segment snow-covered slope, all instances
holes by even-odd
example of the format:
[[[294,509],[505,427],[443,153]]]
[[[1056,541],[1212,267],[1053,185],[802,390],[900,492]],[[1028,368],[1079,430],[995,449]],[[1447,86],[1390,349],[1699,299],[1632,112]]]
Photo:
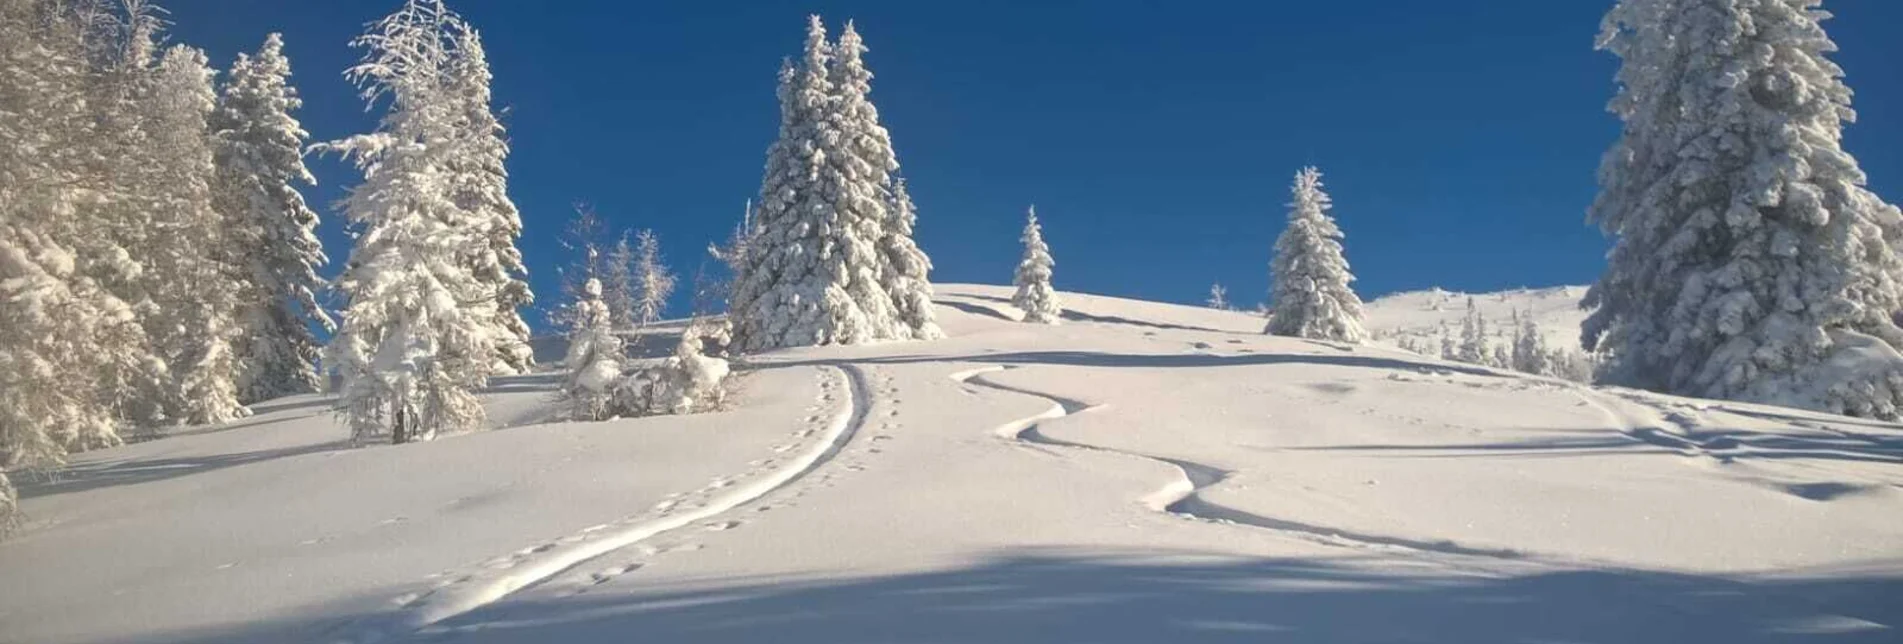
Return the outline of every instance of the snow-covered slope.
[[[1585,286],[1559,286],[1535,289],[1526,288],[1490,293],[1472,294],[1434,289],[1393,294],[1368,302],[1364,309],[1368,330],[1378,336],[1378,342],[1392,346],[1407,339],[1438,344],[1443,328],[1450,330],[1457,341],[1469,299],[1489,324],[1489,330],[1496,342],[1506,343],[1512,332],[1510,323],[1516,313],[1534,319],[1549,347],[1562,347],[1577,350],[1580,342],[1580,327],[1587,314],[1579,305],[1587,290]]]
[[[344,432],[310,399],[289,400],[242,424],[82,456],[73,472],[25,491],[33,525],[0,548],[0,642],[823,642],[1897,642],[1903,612],[1903,427],[1791,411],[1598,389],[1451,364],[1381,347],[1353,347],[1262,336],[1251,315],[1068,293],[1063,326],[1017,324],[1006,287],[940,286],[940,318],[951,340],[782,351],[762,357],[730,413],[538,426],[541,381],[505,382],[490,399],[511,428],[404,447],[341,448]]]

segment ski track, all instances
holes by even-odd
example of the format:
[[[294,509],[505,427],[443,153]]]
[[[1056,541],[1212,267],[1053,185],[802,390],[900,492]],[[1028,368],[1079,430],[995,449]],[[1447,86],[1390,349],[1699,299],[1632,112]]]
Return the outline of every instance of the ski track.
[[[1007,423],[994,430],[995,435],[1019,444],[1092,451],[1164,464],[1174,469],[1178,475],[1158,490],[1142,498],[1143,504],[1153,510],[1188,520],[1249,527],[1273,531],[1329,546],[1365,549],[1384,549],[1505,560],[1525,560],[1528,554],[1517,550],[1469,547],[1450,541],[1425,541],[1355,532],[1259,515],[1209,502],[1201,497],[1201,492],[1227,480],[1234,472],[1201,463],[1056,439],[1040,433],[1039,426],[1044,422],[1105,407],[994,382],[984,375],[1020,368],[1013,365],[984,367],[950,374],[949,378],[959,383],[1050,400],[1054,407],[1043,412]]]
[[[1592,388],[1574,384],[1569,387],[1576,397],[1596,409],[1622,434],[1633,441],[1644,443],[1670,451],[1689,458],[1710,458],[1721,461],[1726,459],[1708,453],[1703,445],[1687,435],[1682,425],[1671,421],[1654,406],[1622,396],[1614,397]],[[1630,411],[1634,406],[1646,410],[1643,414]]]
[[[1699,437],[1697,431],[1676,418],[1696,418],[1669,408],[1663,403],[1645,399],[1640,393],[1609,392],[1572,384],[1573,394],[1597,410],[1628,439],[1663,449],[1684,458],[1688,465],[1703,467],[1732,481],[1810,500],[1818,500],[1809,490],[1821,485],[1856,493],[1888,487],[1903,488],[1903,484],[1862,476],[1837,468],[1808,466],[1830,476],[1833,481],[1795,480],[1753,466],[1740,458],[1749,459],[1754,439],[1725,433],[1705,438]],[[1850,440],[1877,443],[1869,437],[1815,423],[1792,422],[1792,426],[1809,428],[1830,433]],[[1820,450],[1819,454],[1846,454]]]
[[[644,513],[524,549],[478,566],[478,572],[457,576],[427,592],[397,598],[401,606],[395,614],[343,626],[348,635],[331,640],[339,644],[366,644],[389,641],[427,630],[444,621],[489,605],[511,594],[538,585],[586,563],[660,535],[705,522],[787,488],[833,460],[861,430],[869,414],[872,399],[865,375],[857,365],[824,366],[832,376],[824,381],[843,384],[844,403],[828,422],[821,439],[789,464],[763,474],[758,470],[734,477],[721,477],[709,488],[726,491],[704,501],[701,505],[683,508],[674,498],[656,507],[660,516]],[[734,479],[758,474],[751,482],[735,485]],[[822,385],[822,392],[834,392],[836,385]]]

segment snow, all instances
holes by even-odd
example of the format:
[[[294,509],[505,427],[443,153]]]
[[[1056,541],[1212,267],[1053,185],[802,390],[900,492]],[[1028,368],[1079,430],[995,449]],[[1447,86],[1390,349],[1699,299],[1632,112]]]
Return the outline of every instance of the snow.
[[[1442,324],[1457,334],[1466,312],[1466,302],[1472,298],[1476,308],[1491,324],[1495,343],[1510,339],[1511,329],[1506,324],[1516,311],[1531,318],[1539,328],[1548,346],[1578,350],[1580,343],[1580,327],[1588,312],[1579,307],[1588,287],[1575,285],[1539,288],[1522,288],[1494,293],[1476,294],[1434,289],[1396,293],[1379,298],[1365,305],[1364,325],[1377,337],[1377,342],[1393,346],[1398,339],[1408,337],[1438,344]]]
[[[1777,408],[1601,389],[1428,358],[1387,348],[1264,336],[1254,315],[1066,292],[1063,326],[1017,324],[1009,287],[937,285],[935,292],[946,341],[791,349],[758,356],[726,412],[580,424],[535,424],[553,410],[550,375],[503,380],[484,395],[492,420],[510,427],[411,445],[343,448],[349,433],[310,396],[267,403],[248,421],[81,455],[60,482],[23,485],[26,528],[0,547],[0,576],[31,592],[0,592],[0,642],[454,642],[931,642],[1166,641],[1681,642],[1894,641],[1903,615],[1903,426]],[[1370,331],[1412,328],[1464,314],[1464,297],[1436,312],[1408,296],[1367,303]]]

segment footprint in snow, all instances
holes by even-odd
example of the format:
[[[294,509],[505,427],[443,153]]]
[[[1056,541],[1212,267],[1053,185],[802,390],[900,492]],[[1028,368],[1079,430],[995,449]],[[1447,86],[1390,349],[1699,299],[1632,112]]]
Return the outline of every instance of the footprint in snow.
[[[591,573],[591,580],[594,585],[605,583],[615,578],[642,568],[644,564],[638,563],[631,563],[623,565],[617,566]]]
[[[736,528],[741,525],[741,521],[725,521],[707,525],[706,529],[710,531],[724,531]]]
[[[526,556],[545,552],[554,548],[556,544],[550,543],[546,543],[519,550],[516,553],[517,556]]]

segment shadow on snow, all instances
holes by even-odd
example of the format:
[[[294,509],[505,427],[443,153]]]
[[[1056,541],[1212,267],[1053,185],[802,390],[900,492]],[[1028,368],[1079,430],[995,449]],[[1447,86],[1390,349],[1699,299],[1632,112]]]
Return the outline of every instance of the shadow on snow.
[[[825,644],[885,642],[1024,644],[1036,642],[1445,642],[1451,644],[1570,642],[1641,644],[1861,643],[1895,642],[1895,632],[1882,627],[1903,618],[1903,577],[1861,574],[1799,579],[1745,579],[1630,570],[1572,570],[1512,576],[1385,572],[1358,565],[1356,560],[1247,560],[1195,557],[1153,558],[1067,555],[1046,550],[997,557],[958,569],[818,582],[731,581],[712,588],[672,589],[644,587],[638,573],[589,593],[552,601],[504,602],[443,624],[458,642],[489,643],[653,641],[657,642]],[[318,640],[352,615],[300,622],[254,623],[230,630],[142,637],[139,642],[222,644]]]

